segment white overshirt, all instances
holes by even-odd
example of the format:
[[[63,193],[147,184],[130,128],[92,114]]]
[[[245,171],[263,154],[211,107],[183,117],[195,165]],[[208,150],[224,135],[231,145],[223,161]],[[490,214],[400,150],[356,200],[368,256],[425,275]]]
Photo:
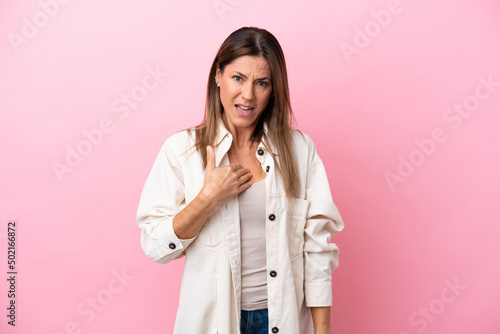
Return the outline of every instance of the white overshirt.
[[[174,334],[239,334],[241,286],[241,267],[239,210],[237,196],[221,202],[209,217],[197,236],[191,239],[181,240],[174,234],[172,221],[174,216],[196,197],[203,186],[205,172],[200,154],[194,149],[195,135],[191,136],[184,130],[169,137],[162,146],[144,186],[137,213],[137,221],[141,231],[141,246],[148,257],[162,265],[185,255],[185,261]],[[313,327],[309,307],[331,306],[332,302],[332,271],[339,266],[339,249],[335,243],[330,242],[331,237],[345,227],[337,208],[332,199],[328,180],[324,166],[310,137],[296,130],[292,130],[293,147],[300,186],[300,195],[288,204],[282,182],[277,172],[271,154],[279,162],[279,157],[273,145],[269,142],[270,152],[260,143],[255,155],[268,175],[265,179],[266,193],[266,248],[269,325],[270,331],[288,334],[313,334]],[[228,152],[232,142],[232,136],[221,121],[214,149],[217,166],[229,165]],[[265,123],[263,131],[270,131]]]

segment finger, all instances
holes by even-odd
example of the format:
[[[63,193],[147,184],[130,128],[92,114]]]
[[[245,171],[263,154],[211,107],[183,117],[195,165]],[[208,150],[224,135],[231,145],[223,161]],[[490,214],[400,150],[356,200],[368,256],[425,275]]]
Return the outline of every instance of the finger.
[[[234,172],[236,173],[238,177],[241,177],[247,174],[250,174],[251,176],[251,172],[250,169],[246,168],[242,168]]]
[[[251,179],[253,175],[251,173],[247,173],[240,177],[240,181],[243,183],[247,182]]]
[[[215,163],[215,154],[212,147],[211,146],[207,146],[207,165],[206,169],[208,170],[212,170],[216,168]]]
[[[252,186],[252,183],[248,181],[249,182],[247,182],[240,184],[239,188],[240,192],[241,192],[247,189]]]

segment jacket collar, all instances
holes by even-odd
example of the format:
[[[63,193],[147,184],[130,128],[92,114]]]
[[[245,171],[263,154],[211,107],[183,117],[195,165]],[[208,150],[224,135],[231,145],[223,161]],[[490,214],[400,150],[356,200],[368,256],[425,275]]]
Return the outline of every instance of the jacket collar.
[[[228,129],[225,127],[224,122],[220,119],[218,128],[217,135],[214,146],[218,147],[221,142],[227,140],[229,144],[225,153],[226,153],[230,146],[231,146],[232,140],[232,136]],[[269,148],[274,155],[278,155],[277,151],[275,146],[270,142],[271,143],[267,143],[269,147]],[[263,127],[264,132],[267,136],[268,132],[268,127],[267,123],[264,122]],[[262,143],[261,141],[258,148],[266,149]]]

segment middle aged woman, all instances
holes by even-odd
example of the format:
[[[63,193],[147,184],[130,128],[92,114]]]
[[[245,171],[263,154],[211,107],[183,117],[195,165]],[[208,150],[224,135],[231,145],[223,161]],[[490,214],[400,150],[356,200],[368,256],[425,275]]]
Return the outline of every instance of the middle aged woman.
[[[312,141],[306,134],[291,128],[292,114],[284,55],[276,38],[264,29],[245,27],[234,32],[224,41],[213,62],[209,77],[205,118],[199,126],[176,133],[167,139],[157,157],[143,190],[136,219],[142,230],[141,244],[147,256],[161,264],[186,256],[174,333],[250,333],[323,334],[330,333],[330,307],[332,303],[331,273],[338,265],[339,248],[329,240],[337,232],[343,230],[344,224],[332,198],[325,169]]]

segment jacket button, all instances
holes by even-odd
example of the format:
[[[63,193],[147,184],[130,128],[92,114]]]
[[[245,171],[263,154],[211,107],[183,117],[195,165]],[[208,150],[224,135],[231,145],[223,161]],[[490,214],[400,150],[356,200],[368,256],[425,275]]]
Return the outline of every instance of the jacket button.
[[[170,243],[169,246],[169,248],[173,250],[173,249],[177,248],[176,247],[175,243]]]
[[[269,220],[274,221],[276,217],[274,214],[270,214],[269,216]]]
[[[276,277],[277,276],[277,272],[273,270],[270,272],[270,276],[272,277]]]
[[[270,166],[266,166],[266,173],[268,173],[270,169]]]
[[[278,333],[279,331],[280,330],[276,327],[273,327],[272,329],[272,333]]]
[[[257,151],[258,155],[262,156],[263,154],[264,156],[264,150],[262,149],[258,149]]]

